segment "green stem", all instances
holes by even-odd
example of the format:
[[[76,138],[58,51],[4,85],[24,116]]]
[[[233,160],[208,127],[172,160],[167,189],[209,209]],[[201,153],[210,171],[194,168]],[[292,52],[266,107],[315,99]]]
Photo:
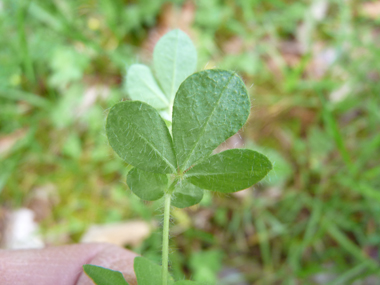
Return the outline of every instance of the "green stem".
[[[164,216],[163,231],[162,252],[162,285],[167,285],[168,279],[168,256],[169,234],[169,226],[170,212],[171,194],[169,193],[165,194],[164,207]]]
[[[168,191],[167,189],[166,193],[171,194],[173,193],[175,187],[180,179],[181,178],[177,176],[172,182],[168,188]]]

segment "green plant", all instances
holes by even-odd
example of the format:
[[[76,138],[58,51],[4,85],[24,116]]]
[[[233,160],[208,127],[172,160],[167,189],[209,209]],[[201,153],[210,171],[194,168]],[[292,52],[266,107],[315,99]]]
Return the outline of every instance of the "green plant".
[[[121,158],[134,168],[127,173],[127,185],[140,199],[152,201],[164,198],[164,213],[162,255],[162,268],[142,256],[135,259],[134,268],[139,285],[166,284],[174,283],[168,272],[169,217],[171,205],[180,208],[188,207],[201,202],[204,190],[229,193],[248,188],[262,179],[273,168],[266,156],[250,149],[230,149],[211,156],[212,151],[220,144],[233,135],[245,124],[250,111],[250,100],[244,83],[234,72],[217,69],[201,71],[188,76],[195,67],[196,54],[191,42],[183,32],[176,30],[167,34],[157,45],[154,55],[154,59],[157,76],[163,92],[156,83],[149,69],[141,65],[135,65],[131,67],[127,76],[128,86],[132,99],[137,99],[139,93],[141,101],[126,101],[118,103],[112,107],[107,117],[106,130],[110,145]],[[83,270],[98,284],[127,284],[119,272],[86,264]],[[172,128],[171,132],[156,109],[166,111],[165,117],[170,114],[172,105]],[[191,281],[178,281],[174,284],[198,284]],[[191,66],[183,65],[191,62]],[[161,101],[156,98],[166,99]]]

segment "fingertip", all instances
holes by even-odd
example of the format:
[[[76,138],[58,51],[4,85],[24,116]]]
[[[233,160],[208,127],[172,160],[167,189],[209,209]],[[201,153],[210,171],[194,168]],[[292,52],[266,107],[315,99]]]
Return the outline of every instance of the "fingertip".
[[[102,248],[93,256],[87,260],[86,264],[90,264],[100,266],[114,270],[122,272],[123,276],[130,285],[137,285],[136,279],[133,267],[134,258],[138,255],[123,248],[110,244],[102,244]],[[78,278],[77,285],[94,285],[93,281],[82,271]]]

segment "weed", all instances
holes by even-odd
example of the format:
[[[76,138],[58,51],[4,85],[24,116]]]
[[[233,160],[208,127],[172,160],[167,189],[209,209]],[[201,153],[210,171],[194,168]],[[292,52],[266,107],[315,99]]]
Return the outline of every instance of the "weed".
[[[250,149],[232,149],[211,155],[215,148],[242,128],[248,117],[250,110],[250,100],[244,83],[234,72],[218,69],[206,70],[189,75],[195,67],[194,60],[196,56],[191,42],[185,34],[179,30],[175,30],[165,35],[157,44],[154,54],[155,70],[164,92],[161,92],[148,68],[140,65],[135,65],[130,68],[127,77],[127,83],[134,99],[141,97],[142,101],[124,101],[113,106],[108,114],[106,128],[109,143],[117,154],[126,162],[135,167],[128,172],[127,183],[130,189],[141,199],[153,201],[164,197],[164,212],[162,254],[162,268],[143,257],[136,257],[134,266],[138,284],[143,285],[161,284],[166,285],[172,282],[168,273],[169,218],[171,205],[181,208],[188,207],[201,202],[204,190],[230,193],[245,189],[263,179],[272,168],[272,163],[263,155]],[[125,280],[119,278],[121,273],[85,264],[84,270],[98,285],[107,284],[125,284]],[[172,115],[172,134],[157,111],[147,103],[153,103],[158,110],[162,108]],[[169,111],[173,101],[173,112]],[[184,284],[183,280],[174,284]]]

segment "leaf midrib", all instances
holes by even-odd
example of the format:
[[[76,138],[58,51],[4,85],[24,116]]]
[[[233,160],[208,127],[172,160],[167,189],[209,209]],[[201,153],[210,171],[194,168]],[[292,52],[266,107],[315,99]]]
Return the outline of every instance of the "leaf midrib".
[[[180,34],[177,30],[176,37],[176,42],[174,58],[173,63],[173,68],[172,81],[171,88],[169,96],[170,96],[170,101],[173,101],[174,89],[176,74],[176,64],[178,52],[178,50],[179,34]]]
[[[191,151],[187,157],[185,162],[182,165],[182,167],[186,167],[186,165],[190,159],[196,147],[201,139],[210,120],[213,115],[214,112],[217,107],[218,106],[219,106],[220,101],[223,96],[224,92],[234,76],[232,73],[227,83],[223,89],[220,93],[221,94],[218,100],[210,114],[210,115],[202,128],[201,132],[198,138],[198,139],[194,145],[194,146]]]

